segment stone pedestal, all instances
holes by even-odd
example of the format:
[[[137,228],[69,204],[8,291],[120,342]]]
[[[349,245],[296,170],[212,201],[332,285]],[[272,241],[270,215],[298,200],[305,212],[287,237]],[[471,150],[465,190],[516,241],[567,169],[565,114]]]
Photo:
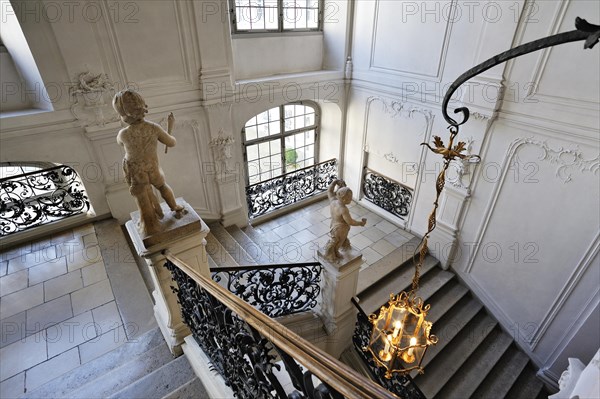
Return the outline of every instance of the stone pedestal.
[[[350,300],[356,293],[359,272],[362,261],[362,254],[353,248],[349,250],[342,252],[343,258],[336,262],[327,261],[319,249],[318,258],[324,269],[321,284],[322,301],[320,311],[327,332],[329,336],[326,343],[326,352],[338,359],[346,348],[352,344],[352,337],[355,327],[357,311]]]
[[[186,336],[190,334],[188,327],[183,323],[180,309],[176,296],[170,287],[177,284],[171,279],[171,274],[164,266],[166,258],[162,253],[165,249],[205,276],[210,276],[207,254],[205,249],[206,243],[205,237],[210,230],[190,205],[181,198],[177,198],[177,203],[183,206],[187,213],[177,220],[165,203],[161,204],[165,216],[161,221],[163,229],[160,233],[149,236],[141,236],[138,231],[136,222],[139,218],[139,211],[131,213],[132,220],[126,223],[126,227],[138,254],[145,259],[149,267],[154,285],[153,295],[155,304],[154,311],[158,324],[171,351],[174,355],[179,356],[182,352],[181,346]]]

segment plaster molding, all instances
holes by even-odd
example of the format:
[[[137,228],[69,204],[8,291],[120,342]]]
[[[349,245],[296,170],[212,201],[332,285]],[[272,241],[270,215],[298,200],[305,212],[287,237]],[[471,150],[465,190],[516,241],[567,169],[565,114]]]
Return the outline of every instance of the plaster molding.
[[[72,84],[70,90],[70,95],[75,99],[72,104],[70,110],[74,118],[79,121],[82,127],[103,127],[108,124],[119,120],[119,118],[113,110],[111,106],[105,102],[107,94],[113,95],[115,91],[114,84],[110,80],[106,73],[92,73],[89,68],[84,72],[79,73],[75,80]],[[106,111],[110,116],[105,116]],[[83,105],[80,101],[83,100]]]
[[[518,149],[524,145],[536,145],[544,151],[542,155],[538,160],[544,160],[548,161],[552,164],[559,164],[555,175],[565,183],[572,180],[572,174],[564,174],[566,170],[574,167],[582,173],[588,171],[597,174],[600,169],[600,153],[596,158],[588,160],[583,159],[583,156],[577,145],[574,149],[567,150],[562,147],[555,149],[550,148],[546,141],[535,140],[532,136],[528,138],[518,138],[509,145],[502,164],[502,175],[496,184],[493,190],[492,195],[484,214],[484,221],[480,227],[475,240],[476,244],[471,251],[469,261],[464,270],[465,273],[470,273],[474,263],[477,252],[489,225],[492,216],[496,206],[501,190],[504,185],[509,170],[509,166],[517,154]],[[571,156],[571,162],[567,159]]]
[[[446,182],[457,188],[461,188],[469,191],[470,184],[470,180],[472,169],[472,164],[465,159],[457,159],[450,162],[451,167],[456,171],[456,177],[446,173]],[[465,140],[466,146],[466,155],[472,155],[472,148],[475,141],[472,136]],[[468,182],[464,181],[465,176],[470,178]]]

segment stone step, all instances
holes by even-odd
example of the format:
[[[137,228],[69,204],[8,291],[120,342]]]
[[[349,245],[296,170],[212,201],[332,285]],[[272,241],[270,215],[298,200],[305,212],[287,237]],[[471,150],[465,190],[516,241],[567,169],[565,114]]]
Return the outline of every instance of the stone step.
[[[439,338],[438,343],[428,348],[425,356],[422,361],[422,366],[427,373],[427,367],[445,347],[453,342],[453,340],[459,333],[482,309],[482,305],[470,296],[465,296],[449,311],[432,326],[432,333]],[[411,373],[411,377],[415,378],[419,373],[415,371]]]
[[[196,399],[207,398],[209,397],[204,386],[198,377],[190,381],[163,397],[163,399]]]
[[[245,248],[236,241],[222,225],[220,222],[209,224],[210,231],[213,235],[227,252],[235,260],[237,264],[245,266],[248,265],[255,265],[257,264],[251,256],[247,252]]]
[[[79,399],[87,399],[93,397],[100,397],[105,398],[122,389],[173,360],[173,356],[165,342],[151,349],[119,367],[117,367],[107,373],[84,385],[80,388],[68,394],[68,398]]]
[[[431,398],[435,396],[442,388],[463,365],[476,349],[485,339],[496,326],[497,322],[490,317],[482,310],[478,315],[465,326],[453,340],[452,345],[447,345],[441,353],[436,357],[435,361],[429,364],[424,373],[415,377],[414,381],[426,397]]]
[[[431,297],[429,302],[431,306],[431,308],[426,319],[434,323],[435,323],[441,318],[457,303],[469,292],[467,288],[461,284],[458,280],[454,279],[445,285],[433,295]]]
[[[509,399],[527,399],[536,398],[543,390],[543,385],[542,381],[538,379],[534,370],[530,367],[526,366],[521,373],[505,397]]]
[[[207,244],[206,245],[206,251],[208,255],[212,258],[218,267],[235,267],[240,266],[233,257],[232,257],[211,232],[206,237]]]
[[[290,263],[290,261],[284,254],[285,247],[293,238],[292,236],[283,239],[271,231],[257,227],[247,226],[241,229],[261,250],[262,256],[266,257],[269,261],[265,264]]]
[[[398,269],[409,270],[411,280],[414,273],[414,266],[412,261],[412,257],[421,239],[414,237],[378,261],[366,268],[360,271],[357,288],[357,294],[359,295],[390,274],[397,272]]]
[[[109,399],[128,399],[133,398],[156,399],[160,399],[169,394],[196,378],[194,371],[185,356],[181,356],[176,359],[166,364],[110,396]]]
[[[271,263],[267,253],[263,249],[260,245],[256,243],[237,226],[233,225],[226,228],[227,232],[236,240],[239,245],[246,249],[246,251],[256,264],[262,265]]]
[[[83,365],[27,393],[22,397],[29,398],[51,398],[66,397],[70,392],[120,366],[160,345],[165,345],[165,341],[158,327],[136,338],[134,342],[128,342],[90,362]]]
[[[368,314],[376,312],[380,307],[388,302],[390,298],[390,294],[397,294],[411,285],[414,269],[409,269],[405,268],[397,274],[390,275],[379,283],[373,286],[368,290],[359,295],[359,303],[364,312]],[[454,274],[434,267],[439,262],[434,258],[428,256],[423,266],[418,295],[425,301],[439,289],[454,278]]]
[[[501,359],[499,360],[483,382],[477,388],[471,397],[478,398],[504,398],[507,394],[529,361],[529,358],[516,347],[517,346],[511,345]]]
[[[458,370],[448,383],[447,383],[437,395],[438,398],[459,399],[471,397],[476,389],[484,380],[513,342],[512,338],[503,332],[500,328],[495,328],[477,348],[469,358],[466,365]]]

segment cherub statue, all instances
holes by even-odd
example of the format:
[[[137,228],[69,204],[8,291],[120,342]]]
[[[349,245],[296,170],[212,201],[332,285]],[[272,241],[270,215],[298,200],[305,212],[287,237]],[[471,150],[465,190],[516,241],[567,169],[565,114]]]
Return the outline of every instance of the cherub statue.
[[[152,190],[152,185],[157,189],[177,218],[181,217],[183,207],[177,204],[172,190],[165,180],[164,174],[158,163],[157,146],[159,141],[169,147],[176,146],[176,140],[170,133],[174,125],[175,120],[172,113],[168,116],[167,131],[157,124],[145,120],[144,117],[147,112],[147,106],[142,96],[130,88],[117,93],[113,100],[113,107],[128,126],[118,132],[117,141],[125,150],[125,156],[123,160],[123,168],[126,180],[135,199],[140,213],[139,231],[146,236],[154,234],[161,230],[160,220],[164,216],[157,198]]]
[[[347,206],[352,200],[352,193],[351,189],[347,187],[344,181],[336,179],[328,186],[328,197],[330,201],[331,222],[330,229],[330,238],[325,247],[325,258],[330,261],[334,262],[341,258],[340,249],[350,249],[350,243],[348,239],[348,234],[351,226],[365,226],[367,220],[363,217],[361,221],[354,220],[351,216]],[[335,191],[336,186],[339,188]]]

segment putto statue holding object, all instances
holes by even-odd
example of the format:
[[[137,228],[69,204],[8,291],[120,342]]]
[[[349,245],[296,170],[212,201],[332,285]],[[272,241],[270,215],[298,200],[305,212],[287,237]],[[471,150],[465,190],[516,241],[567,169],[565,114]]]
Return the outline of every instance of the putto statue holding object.
[[[365,226],[367,219],[363,218],[359,221],[353,219],[347,207],[352,201],[352,190],[348,188],[343,180],[336,179],[328,186],[328,196],[330,203],[331,222],[330,229],[330,238],[325,247],[325,252],[324,257],[331,262],[337,262],[342,256],[339,250],[346,250],[350,249],[350,243],[348,239],[348,234],[351,226]]]
[[[173,191],[166,182],[164,174],[158,162],[157,149],[158,142],[164,143],[166,147],[172,147],[176,145],[176,140],[171,134],[175,121],[173,114],[169,113],[166,132],[160,125],[143,119],[148,111],[146,103],[140,94],[133,90],[127,89],[117,93],[113,100],[113,107],[127,126],[118,132],[117,141],[125,150],[125,156],[123,160],[123,167],[125,179],[129,186],[130,193],[134,197],[140,213],[140,222],[138,228],[141,234],[148,236],[161,231],[160,219],[164,217],[160,204],[153,191],[152,186],[156,188],[166,202],[176,218],[181,218],[184,208],[176,203]]]

